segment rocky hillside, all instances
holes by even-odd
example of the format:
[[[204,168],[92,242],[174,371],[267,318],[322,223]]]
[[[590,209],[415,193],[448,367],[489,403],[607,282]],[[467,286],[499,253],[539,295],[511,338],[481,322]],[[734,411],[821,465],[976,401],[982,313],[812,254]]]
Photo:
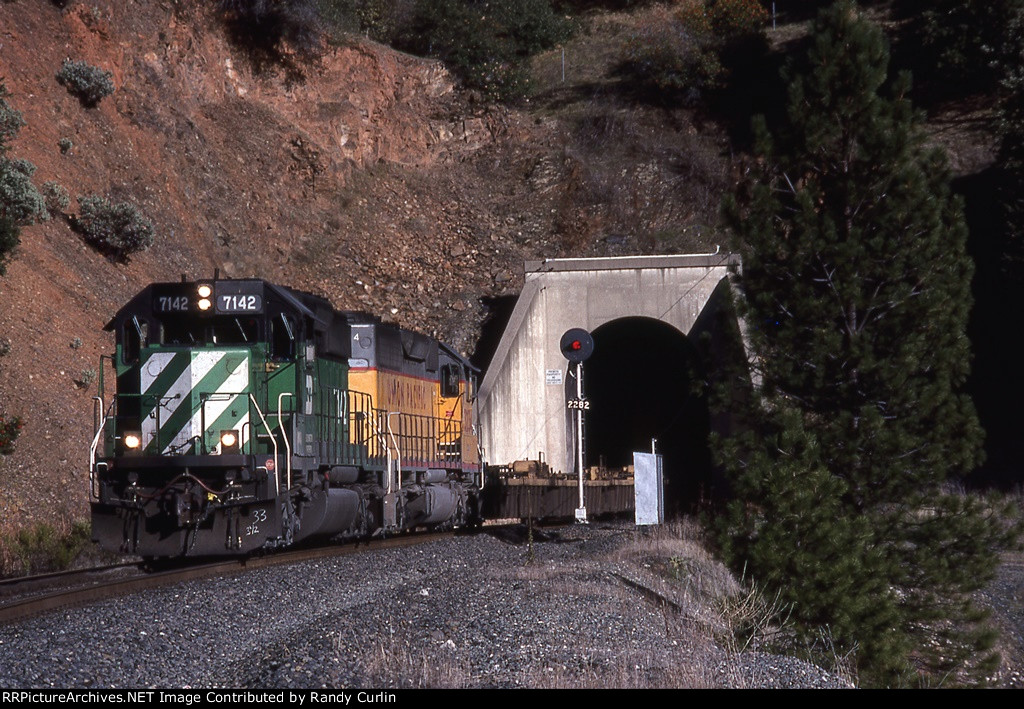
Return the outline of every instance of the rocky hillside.
[[[560,79],[561,53],[537,58],[538,92],[519,109],[490,106],[460,89],[442,66],[355,37],[328,46],[298,77],[272,69],[256,71],[226,38],[218,19],[199,3],[147,0],[99,0],[65,5],[23,0],[0,3],[0,75],[27,124],[12,145],[12,154],[36,165],[35,184],[55,180],[72,195],[66,216],[22,229],[22,243],[0,284],[0,338],[10,341],[10,353],[0,361],[0,410],[26,419],[15,454],[0,458],[0,533],[35,520],[63,521],[86,516],[86,460],[100,355],[112,351],[112,338],[101,329],[120,305],[148,282],[206,275],[257,276],[325,295],[339,308],[362,309],[441,337],[468,354],[473,350],[491,297],[517,293],[524,258],[713,248],[712,224],[725,169],[721,144],[711,131],[698,132],[687,112],[649,109],[620,103],[596,35],[614,39],[622,18],[602,16],[566,48],[568,83]],[[68,226],[79,197],[94,194],[136,203],[155,226],[155,244],[126,263],[115,263],[89,246]],[[88,109],[54,79],[67,57],[111,71],[116,91]]]

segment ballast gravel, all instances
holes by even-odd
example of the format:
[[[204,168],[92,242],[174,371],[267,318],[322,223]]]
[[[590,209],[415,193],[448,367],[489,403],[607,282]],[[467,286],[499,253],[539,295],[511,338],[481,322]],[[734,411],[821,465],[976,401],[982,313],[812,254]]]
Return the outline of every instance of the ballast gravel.
[[[239,575],[190,582],[39,617],[0,629],[0,685],[4,688],[96,688],[611,687],[848,687],[846,681],[804,661],[733,647],[707,611],[687,603],[672,580],[654,574],[647,563],[621,556],[638,532],[613,524],[569,528],[531,544],[486,533],[456,537],[408,548],[386,550],[256,570]]]

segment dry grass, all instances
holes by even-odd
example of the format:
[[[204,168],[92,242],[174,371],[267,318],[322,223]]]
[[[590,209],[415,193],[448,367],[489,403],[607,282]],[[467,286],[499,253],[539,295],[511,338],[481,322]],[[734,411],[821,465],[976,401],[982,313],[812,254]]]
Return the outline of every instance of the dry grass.
[[[688,518],[655,528],[646,533],[639,533],[628,543],[618,548],[609,555],[609,560],[635,563],[679,584],[688,597],[696,601],[714,604],[725,598],[736,596],[742,591],[741,586],[727,568],[712,556],[702,541],[703,531],[694,519]]]
[[[393,636],[387,640],[379,643],[370,656],[364,659],[363,663],[369,686],[407,688],[464,688],[475,686],[470,671],[458,661],[454,646],[442,646],[428,655],[413,647],[408,640]]]

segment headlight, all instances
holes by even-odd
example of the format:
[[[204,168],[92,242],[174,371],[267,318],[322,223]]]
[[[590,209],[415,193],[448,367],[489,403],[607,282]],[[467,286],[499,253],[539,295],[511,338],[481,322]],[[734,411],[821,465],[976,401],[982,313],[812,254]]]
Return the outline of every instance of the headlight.
[[[209,310],[212,304],[210,300],[206,298],[203,298],[198,301],[198,306],[201,311],[205,311]]]
[[[239,453],[238,440],[238,435],[236,431],[232,430],[223,430],[220,435],[221,453]]]
[[[134,450],[139,448],[141,444],[141,436],[137,433],[131,432],[133,433],[126,433],[123,437],[123,442],[126,448],[130,450]]]
[[[197,293],[201,299],[207,299],[211,296],[212,292],[212,287],[207,284],[200,284],[197,289]]]

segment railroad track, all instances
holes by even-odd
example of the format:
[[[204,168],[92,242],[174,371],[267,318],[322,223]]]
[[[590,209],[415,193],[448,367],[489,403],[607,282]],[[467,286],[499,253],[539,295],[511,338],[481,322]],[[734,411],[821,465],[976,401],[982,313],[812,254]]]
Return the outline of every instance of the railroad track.
[[[0,584],[0,624],[10,624],[38,614],[60,609],[77,606],[181,582],[226,575],[231,575],[262,568],[378,550],[407,547],[453,537],[454,533],[450,531],[407,535],[329,546],[290,550],[265,556],[224,560],[159,571],[146,571],[141,563],[125,564],[29,577],[3,580]],[[134,568],[138,574],[124,578],[108,579],[98,578],[90,580],[89,576],[102,577],[104,573]],[[47,585],[57,588],[7,602],[2,598],[29,592],[32,587],[39,589]],[[78,583],[75,588],[66,588],[70,583]]]

